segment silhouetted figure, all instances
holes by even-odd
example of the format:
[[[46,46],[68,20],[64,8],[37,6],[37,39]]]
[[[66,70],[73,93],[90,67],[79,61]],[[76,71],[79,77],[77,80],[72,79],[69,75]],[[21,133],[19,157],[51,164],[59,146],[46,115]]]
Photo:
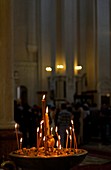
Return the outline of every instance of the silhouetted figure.
[[[78,145],[81,145],[79,144],[83,143],[83,110],[81,106],[81,103],[77,102],[74,107],[73,116],[74,116],[73,121],[74,119],[74,124],[75,132],[77,140]]]
[[[109,143],[108,138],[108,132],[107,132],[109,124],[110,124],[110,115],[111,111],[110,107],[106,104],[104,103],[101,108],[100,113],[100,122],[101,132],[101,136],[102,144],[108,144]]]
[[[71,123],[72,113],[67,110],[66,103],[62,103],[64,104],[61,104],[61,110],[58,115],[58,121],[59,133],[61,137],[61,146],[64,147],[65,147],[65,143],[66,143],[65,139],[66,135],[66,129],[68,129]]]
[[[83,106],[83,141],[85,144],[89,143],[90,139],[91,131],[91,126],[90,122],[91,124],[90,119],[90,109],[87,103],[86,102]]]
[[[31,122],[30,124],[31,112],[31,108],[28,104],[27,102],[22,102],[21,100],[17,100],[17,103],[15,103],[14,113],[15,117],[15,121],[19,124],[19,128],[20,132],[22,132],[23,139],[23,143],[22,146],[24,147],[28,147],[30,145],[29,142],[29,133]]]

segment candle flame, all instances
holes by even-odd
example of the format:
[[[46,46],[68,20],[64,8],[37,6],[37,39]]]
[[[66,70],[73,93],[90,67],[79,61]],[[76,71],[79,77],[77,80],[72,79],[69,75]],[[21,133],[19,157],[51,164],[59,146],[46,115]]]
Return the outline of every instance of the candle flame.
[[[56,143],[57,149],[58,147],[58,139]]]
[[[17,122],[15,125],[15,130],[17,127]]]
[[[58,127],[56,126],[55,131],[57,134],[58,128]]]
[[[72,119],[71,122],[72,126],[74,124]]]
[[[68,130],[66,129],[67,136],[69,134]]]
[[[42,137],[42,133],[40,133],[40,137]]]
[[[43,120],[39,123],[42,124],[44,123],[44,120]]]
[[[45,137],[44,135],[43,141],[45,141]]]
[[[46,113],[48,113],[48,105],[46,108]]]
[[[42,100],[46,99],[45,98],[45,95],[44,94]]]
[[[61,138],[59,134],[58,137],[59,141]]]
[[[39,131],[39,126],[37,129],[37,134]]]
[[[22,143],[22,139],[23,140],[21,136],[20,141],[20,143]]]
[[[53,127],[51,127],[51,133],[53,131]]]
[[[70,130],[73,128],[69,127]]]

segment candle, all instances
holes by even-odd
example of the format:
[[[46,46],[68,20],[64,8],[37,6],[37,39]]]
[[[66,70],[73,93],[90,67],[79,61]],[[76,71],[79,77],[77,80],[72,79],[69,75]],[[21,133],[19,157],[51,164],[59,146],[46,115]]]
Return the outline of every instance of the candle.
[[[45,95],[43,95],[42,100],[42,119],[44,120],[45,108]]]
[[[20,141],[20,149],[22,149],[22,140],[23,140],[21,136]]]
[[[66,140],[66,150],[68,147],[68,135],[69,133],[67,129],[66,130],[67,135]]]
[[[72,130],[73,130],[73,134],[74,142],[74,151],[78,150],[77,149],[77,145],[76,136],[74,131],[74,127]]]
[[[56,125],[55,132],[58,138],[58,127]]]
[[[49,123],[48,108],[49,107],[46,107],[45,120],[45,134],[48,135],[50,134]]]
[[[45,134],[45,129],[46,131],[45,126],[45,115],[44,117],[45,113],[45,106],[46,108],[45,99],[45,95],[43,95],[42,100],[42,118],[44,122],[44,128],[43,126],[44,130],[44,136]]]
[[[61,151],[61,145],[60,143],[59,148]]]
[[[73,120],[71,120],[71,123],[73,127],[74,125]]]
[[[72,136],[70,134],[70,150],[72,147]]]
[[[56,146],[58,149],[58,141],[57,139]]]
[[[39,127],[37,127],[37,150],[39,147],[38,141],[39,142],[38,140],[40,139],[38,139]]]
[[[52,136],[53,127],[51,127],[51,134]]]
[[[15,130],[16,134],[17,146],[19,150],[19,146],[18,133],[18,126],[16,122],[15,126]]]
[[[44,136],[43,140],[44,144],[44,148],[45,146],[45,136]]]
[[[72,127],[69,127],[70,131],[70,135],[72,136]]]
[[[58,148],[61,144],[60,139],[61,139],[60,135],[58,135]]]
[[[40,141],[39,139],[39,147],[41,145],[42,141],[42,133],[40,131],[39,137]]]
[[[17,99],[20,99],[20,86],[18,86],[17,89]]]
[[[40,123],[40,131],[42,134],[42,128],[44,127],[42,125],[44,121],[43,119]]]

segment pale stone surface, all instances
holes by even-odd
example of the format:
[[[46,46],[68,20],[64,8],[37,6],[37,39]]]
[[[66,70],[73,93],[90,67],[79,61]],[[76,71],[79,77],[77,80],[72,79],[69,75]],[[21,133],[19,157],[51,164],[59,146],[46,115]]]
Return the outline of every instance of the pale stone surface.
[[[12,37],[11,12],[11,1],[3,0],[5,1],[0,1],[0,19],[1,23],[0,28],[0,43],[1,41],[0,48],[0,86],[0,129],[5,128],[12,128],[14,124],[13,119],[13,86],[12,67],[13,62],[12,55]]]

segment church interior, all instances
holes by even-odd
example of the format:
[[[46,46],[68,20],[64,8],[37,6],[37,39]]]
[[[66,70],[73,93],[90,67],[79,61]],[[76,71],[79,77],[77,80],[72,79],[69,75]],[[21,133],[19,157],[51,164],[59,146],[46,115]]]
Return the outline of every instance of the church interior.
[[[107,170],[111,168],[111,117],[111,36],[111,0],[0,0],[0,76],[1,80],[0,87],[0,163],[8,159],[8,154],[17,148],[15,127],[16,119],[16,115],[15,102],[22,102],[27,103],[28,106],[42,108],[42,98],[45,94],[46,101],[46,105],[54,106],[59,109],[62,103],[66,103],[71,106],[80,103],[86,105],[87,104],[91,113],[86,132],[86,136],[90,135],[90,141],[87,143],[80,143],[80,147],[85,148],[90,154],[85,163],[85,161],[78,167],[72,168],[76,170],[83,169],[89,170],[92,164],[92,169],[101,170],[105,168]],[[94,163],[85,164],[93,154],[95,154],[100,156],[100,164],[93,159],[91,158],[89,162],[94,160]],[[102,105],[107,105],[108,113],[103,113],[105,117],[102,120],[105,127],[101,126]],[[101,143],[101,134],[108,139],[105,144]],[[101,160],[105,154],[108,157],[102,160]],[[104,163],[105,159],[109,160]],[[89,126],[91,131],[88,131]],[[21,131],[19,135],[21,136]]]

